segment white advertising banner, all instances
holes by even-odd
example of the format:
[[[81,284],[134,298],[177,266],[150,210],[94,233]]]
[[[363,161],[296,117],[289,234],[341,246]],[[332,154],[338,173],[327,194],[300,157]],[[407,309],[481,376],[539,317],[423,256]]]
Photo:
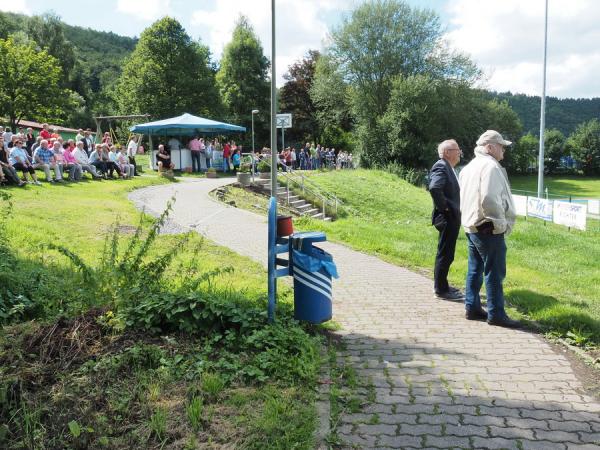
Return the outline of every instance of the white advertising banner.
[[[548,221],[553,221],[553,201],[535,197],[527,197],[527,215],[532,217],[536,217]]]
[[[522,216],[526,216],[527,214],[527,196],[517,195],[512,195],[516,210],[516,214]]]
[[[553,219],[554,223],[586,231],[587,204],[573,203],[558,201],[554,201],[553,212]]]
[[[588,200],[588,212],[590,215],[594,215],[596,216],[600,215],[600,200]]]

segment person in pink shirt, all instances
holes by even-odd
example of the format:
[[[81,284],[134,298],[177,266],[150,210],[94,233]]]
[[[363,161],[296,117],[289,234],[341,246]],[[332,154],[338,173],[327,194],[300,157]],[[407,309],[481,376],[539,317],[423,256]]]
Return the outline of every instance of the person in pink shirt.
[[[63,171],[68,169],[69,173],[69,181],[77,181],[81,180],[82,176],[82,170],[81,165],[78,164],[68,145],[69,144],[65,144],[65,149],[61,149],[60,142],[56,141],[55,140],[53,150],[57,163],[62,163]]]
[[[194,136],[194,138],[188,142],[188,147],[191,151],[192,165],[192,172],[200,172],[201,164],[200,166],[201,148],[201,142],[198,138],[198,136]]]

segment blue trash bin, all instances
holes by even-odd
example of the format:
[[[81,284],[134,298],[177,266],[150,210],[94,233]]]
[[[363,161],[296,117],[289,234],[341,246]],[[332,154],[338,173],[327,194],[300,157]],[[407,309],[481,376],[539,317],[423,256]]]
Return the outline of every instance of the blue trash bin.
[[[326,240],[325,234],[318,232],[310,232],[306,233],[297,233],[291,236],[291,273],[294,279],[294,315],[295,319],[317,324],[332,319],[332,277],[338,278],[337,270],[331,255],[323,250],[312,245],[316,242],[322,242]]]

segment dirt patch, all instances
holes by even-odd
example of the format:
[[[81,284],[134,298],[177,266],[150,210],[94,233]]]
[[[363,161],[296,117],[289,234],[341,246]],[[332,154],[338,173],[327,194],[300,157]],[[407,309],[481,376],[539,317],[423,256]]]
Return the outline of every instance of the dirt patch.
[[[585,391],[580,393],[592,396],[597,400],[600,400],[600,371],[598,368],[586,363],[583,358],[579,356],[563,344],[549,341],[540,335],[540,338],[545,340],[553,349],[557,353],[564,355],[570,363],[571,367],[579,381],[582,383]]]

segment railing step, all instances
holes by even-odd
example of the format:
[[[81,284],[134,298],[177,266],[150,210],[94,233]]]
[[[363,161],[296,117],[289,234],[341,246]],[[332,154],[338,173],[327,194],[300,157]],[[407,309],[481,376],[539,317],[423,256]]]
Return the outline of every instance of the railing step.
[[[311,215],[311,216],[313,219],[317,219],[319,220],[323,218],[323,213],[319,213],[315,214]]]
[[[332,220],[332,218],[330,217],[326,217],[322,220],[326,222],[331,222]]]
[[[319,209],[315,208],[314,208],[304,211],[304,214],[312,216],[317,213],[319,213]]]

